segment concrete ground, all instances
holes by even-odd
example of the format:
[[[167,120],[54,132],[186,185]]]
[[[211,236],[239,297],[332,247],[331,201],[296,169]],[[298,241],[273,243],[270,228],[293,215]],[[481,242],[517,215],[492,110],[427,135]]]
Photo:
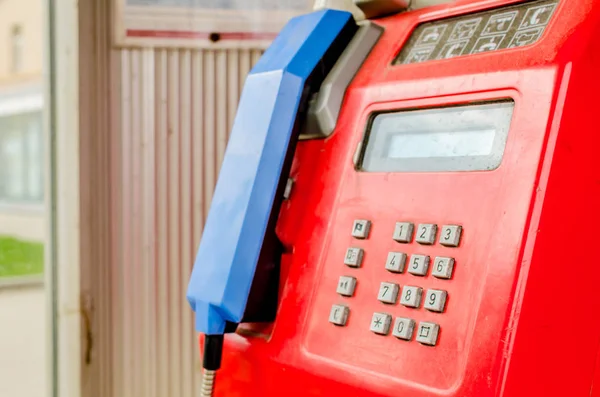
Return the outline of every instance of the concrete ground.
[[[46,393],[46,337],[45,298],[44,288],[40,285],[34,285],[23,287],[8,287],[0,285],[0,397],[44,397]]]

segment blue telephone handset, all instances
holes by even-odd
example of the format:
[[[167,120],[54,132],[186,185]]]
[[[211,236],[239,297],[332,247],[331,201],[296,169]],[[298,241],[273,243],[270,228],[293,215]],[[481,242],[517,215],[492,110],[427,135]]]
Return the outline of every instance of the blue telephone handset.
[[[300,128],[310,96],[315,93],[356,32],[357,26],[351,14],[343,11],[323,10],[294,18],[285,27],[249,74],[244,87],[191,277],[187,297],[196,314],[196,329],[207,335],[221,335],[243,321],[273,321],[275,315],[279,282],[279,264],[282,248],[275,234],[275,225]]]

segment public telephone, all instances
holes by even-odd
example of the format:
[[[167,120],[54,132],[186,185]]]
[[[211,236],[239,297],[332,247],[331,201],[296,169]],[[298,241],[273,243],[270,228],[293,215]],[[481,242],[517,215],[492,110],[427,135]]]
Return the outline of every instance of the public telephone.
[[[600,272],[596,268],[600,218],[600,139],[598,115],[600,79],[600,0],[458,0],[441,5],[403,12],[356,24],[349,12],[326,10],[299,17],[288,24],[247,79],[188,292],[208,358],[208,369],[220,369],[215,396],[502,396],[600,396]],[[223,356],[210,354],[223,344]]]

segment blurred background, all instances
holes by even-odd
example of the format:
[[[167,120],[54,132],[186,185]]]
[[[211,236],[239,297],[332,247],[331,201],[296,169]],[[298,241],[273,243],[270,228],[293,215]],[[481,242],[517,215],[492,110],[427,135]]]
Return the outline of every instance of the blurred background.
[[[190,397],[198,395],[200,366],[192,313],[185,299],[188,279],[245,76],[288,18],[311,9],[312,1],[300,0],[78,0],[0,0],[0,397],[96,396],[101,397]]]
[[[45,37],[43,18],[43,2],[39,0],[1,0],[0,5],[0,396],[44,396],[46,391],[46,350],[45,343],[46,309],[44,285],[44,248],[46,244],[46,221],[44,182],[45,155],[43,130],[44,88],[43,78]]]

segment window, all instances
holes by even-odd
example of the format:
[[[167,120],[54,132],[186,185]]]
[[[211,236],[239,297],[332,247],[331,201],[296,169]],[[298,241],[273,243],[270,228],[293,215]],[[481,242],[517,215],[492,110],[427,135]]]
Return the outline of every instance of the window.
[[[41,203],[43,199],[43,184],[42,115],[40,111],[27,113],[17,114],[0,117],[0,202],[17,203]]]
[[[11,32],[11,41],[10,45],[11,51],[11,73],[16,74],[21,72],[23,68],[23,52],[24,54],[23,33],[21,25],[13,25]]]

